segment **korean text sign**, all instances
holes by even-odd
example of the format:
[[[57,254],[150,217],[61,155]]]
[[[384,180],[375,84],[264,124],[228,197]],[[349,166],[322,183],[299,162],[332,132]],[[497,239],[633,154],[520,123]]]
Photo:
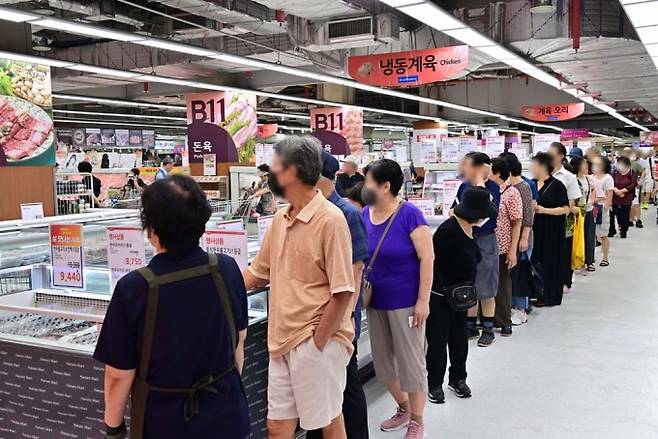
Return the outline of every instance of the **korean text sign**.
[[[323,143],[323,147],[329,151],[332,155],[341,155],[358,154],[363,152],[363,111],[352,107],[336,106],[338,107],[311,108],[310,113],[311,119],[310,124],[315,136]],[[330,135],[337,132],[338,136]]]
[[[107,239],[107,251],[108,265],[110,272],[110,279],[113,290],[117,282],[125,275],[132,271],[142,267],[146,264],[145,257],[145,248],[143,232],[140,227],[115,227],[111,226],[106,229]]]
[[[573,119],[583,114],[585,108],[583,103],[569,103],[565,104],[553,104],[534,106],[523,106],[521,110],[522,116],[527,119],[540,122],[551,121],[559,121]]]
[[[357,81],[372,85],[391,87],[411,86],[436,82],[453,78],[460,74],[468,64],[469,49],[466,45],[449,47],[361,56],[353,56],[348,59],[348,68],[350,76]]]
[[[209,253],[225,254],[235,259],[241,271],[244,271],[248,266],[248,253],[247,234],[243,231],[221,230],[207,230],[202,237],[202,247]]]
[[[53,287],[84,288],[83,234],[82,224],[53,224],[49,228],[51,249],[52,283]]]

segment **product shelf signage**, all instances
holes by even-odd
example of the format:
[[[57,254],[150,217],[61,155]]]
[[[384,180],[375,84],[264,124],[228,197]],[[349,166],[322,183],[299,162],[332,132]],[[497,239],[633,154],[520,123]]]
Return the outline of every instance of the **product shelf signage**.
[[[207,230],[202,237],[202,247],[209,253],[225,254],[235,259],[241,271],[247,270],[248,264],[248,246],[247,235],[245,231],[222,230]]]
[[[351,77],[356,81],[368,84],[389,87],[415,86],[449,79],[459,76],[468,64],[469,51],[468,46],[458,46],[399,52],[394,52],[383,54],[359,56],[351,56],[348,60],[348,70]]]
[[[107,256],[112,290],[121,278],[130,272],[145,266],[146,262],[144,236],[141,227],[120,227],[110,226],[106,228],[107,240]]]
[[[585,103],[566,103],[564,104],[553,104],[533,106],[524,106],[520,109],[522,115],[525,119],[541,122],[560,121],[573,119],[583,114],[585,107]]]
[[[83,232],[82,225],[78,224],[51,224],[49,228],[51,251],[52,281],[53,287],[77,288],[84,288]]]
[[[573,129],[564,129],[560,134],[560,140],[572,140],[577,139],[586,138],[590,137],[589,130],[588,128],[577,128]]]
[[[258,236],[259,244],[262,244],[266,233],[274,219],[274,215],[268,215],[266,216],[262,216],[258,217],[257,221],[258,229]]]

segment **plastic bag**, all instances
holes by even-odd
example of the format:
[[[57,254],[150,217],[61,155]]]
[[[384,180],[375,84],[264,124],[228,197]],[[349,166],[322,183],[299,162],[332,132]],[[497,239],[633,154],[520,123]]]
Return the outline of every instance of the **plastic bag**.
[[[574,224],[573,243],[571,259],[571,266],[572,270],[580,269],[585,264],[585,244],[584,221],[584,216],[580,210],[574,219]]]

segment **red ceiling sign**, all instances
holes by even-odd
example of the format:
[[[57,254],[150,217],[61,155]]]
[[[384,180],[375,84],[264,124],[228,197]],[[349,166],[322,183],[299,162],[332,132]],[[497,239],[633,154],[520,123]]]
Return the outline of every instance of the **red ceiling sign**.
[[[523,106],[521,110],[522,116],[527,119],[540,122],[557,121],[569,120],[580,116],[584,111],[584,103],[570,103],[568,104],[552,104],[536,106]]]
[[[351,56],[348,60],[348,68],[350,76],[357,81],[372,85],[392,87],[412,86],[440,81],[456,77],[468,65],[468,46],[455,46],[450,47],[372,55],[360,56]]]

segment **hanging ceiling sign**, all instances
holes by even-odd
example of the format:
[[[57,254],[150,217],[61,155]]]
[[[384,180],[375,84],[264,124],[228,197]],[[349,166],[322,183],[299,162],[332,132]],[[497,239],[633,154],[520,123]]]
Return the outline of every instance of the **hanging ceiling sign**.
[[[570,103],[566,104],[552,104],[536,106],[523,106],[521,112],[523,117],[529,120],[541,122],[554,121],[560,121],[573,119],[583,114],[585,108],[584,103]]]
[[[640,145],[643,146],[658,146],[658,131],[650,131],[646,132],[640,132]]]
[[[590,137],[589,130],[588,128],[576,128],[574,129],[564,129],[560,134],[560,140],[571,140]]]
[[[363,152],[363,114],[362,110],[348,107],[327,107],[325,108],[314,108],[310,110],[312,134],[322,142],[324,148],[333,155],[342,155],[359,154]]]
[[[255,95],[243,93],[219,92],[195,93],[186,95],[188,127],[188,143],[190,163],[203,163],[203,154],[215,154],[218,162],[237,162],[239,157],[240,161],[250,161],[255,153],[257,130],[256,99]]]
[[[397,87],[426,84],[453,78],[459,75],[467,66],[469,52],[468,45],[458,46],[372,55],[348,57],[348,68],[350,76],[357,81],[372,85],[391,87]]]

